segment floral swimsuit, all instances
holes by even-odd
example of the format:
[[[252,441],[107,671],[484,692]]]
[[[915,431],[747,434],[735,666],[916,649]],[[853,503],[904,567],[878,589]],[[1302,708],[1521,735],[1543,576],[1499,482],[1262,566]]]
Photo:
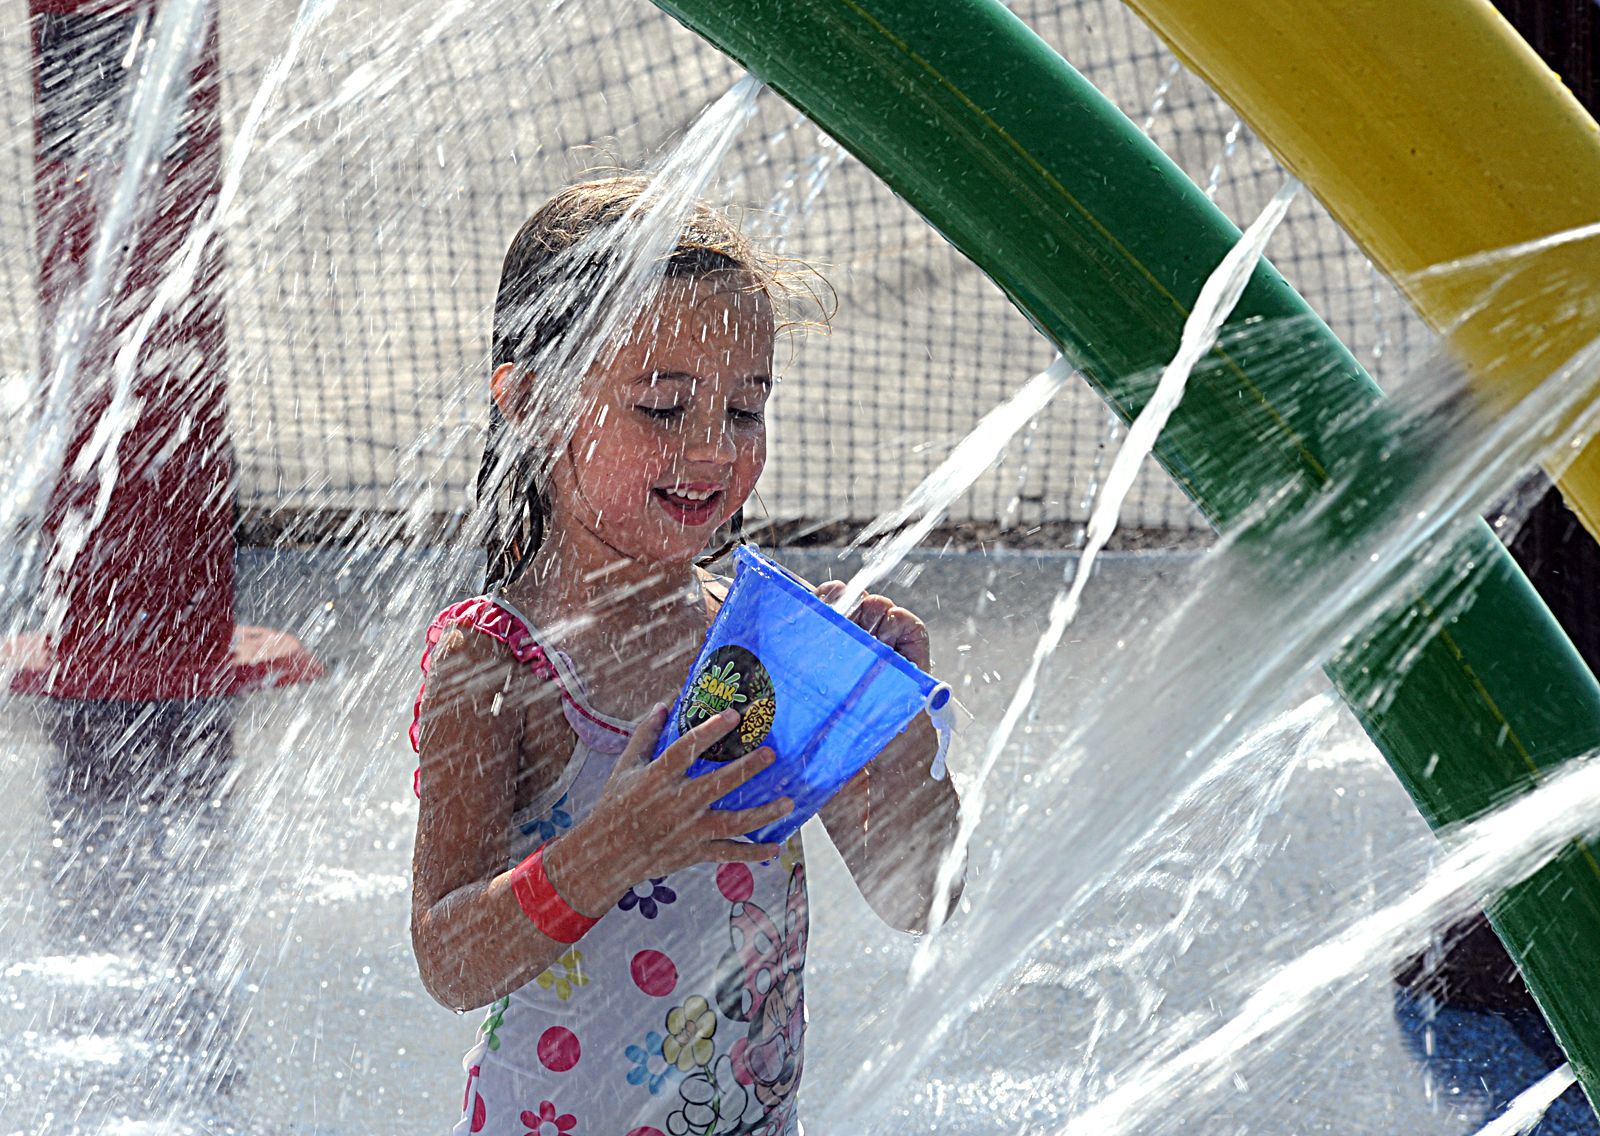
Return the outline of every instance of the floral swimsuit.
[[[801,1077],[806,1016],[802,981],[808,933],[806,870],[797,833],[771,864],[700,864],[636,886],[580,940],[532,982],[490,1006],[476,1043],[463,1059],[468,1081],[457,1134],[484,1133],[494,1136],[790,1136],[799,1131],[796,1102]],[[579,739],[556,785],[512,819],[512,866],[591,811],[635,725],[594,711],[568,657],[549,645],[531,623],[502,599],[482,597],[451,606],[427,630],[430,649],[447,626],[468,626],[500,640],[541,680],[558,683],[564,714]]]

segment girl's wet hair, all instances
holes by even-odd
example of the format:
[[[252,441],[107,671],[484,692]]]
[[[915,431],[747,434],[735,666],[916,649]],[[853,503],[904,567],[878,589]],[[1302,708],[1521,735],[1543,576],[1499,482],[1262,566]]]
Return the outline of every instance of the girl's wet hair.
[[[618,176],[580,182],[563,190],[539,209],[519,230],[506,253],[495,303],[491,369],[510,363],[533,369],[534,361],[555,355],[580,321],[586,305],[599,293],[606,273],[616,270],[604,242],[586,244],[599,250],[592,255],[575,254],[581,243],[605,228],[642,219],[630,211],[650,183],[645,177]],[[550,508],[544,489],[541,457],[514,428],[491,397],[485,449],[477,477],[476,498],[483,516],[487,589],[510,583],[541,545]],[[724,273],[740,278],[739,288],[766,293],[779,311],[781,301],[815,289],[796,288],[793,265],[758,248],[727,215],[700,201],[686,220],[678,244],[661,265],[665,278],[688,279]],[[811,322],[783,319],[783,328]],[[549,303],[556,296],[570,297],[565,303]]]

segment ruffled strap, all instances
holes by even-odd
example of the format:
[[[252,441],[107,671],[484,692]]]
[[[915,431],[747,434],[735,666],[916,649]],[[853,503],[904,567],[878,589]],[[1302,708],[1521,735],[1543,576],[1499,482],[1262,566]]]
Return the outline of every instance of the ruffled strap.
[[[619,755],[626,747],[635,727],[635,723],[605,715],[595,710],[589,702],[585,688],[569,656],[554,647],[542,642],[534,625],[506,600],[497,598],[490,600],[526,638],[526,642],[538,650],[554,669],[554,678],[560,687],[563,712],[573,730],[588,747],[598,752]]]
[[[420,664],[424,679],[416,698],[409,736],[414,752],[420,753],[420,713],[433,649],[447,627],[466,625],[507,645],[517,662],[525,664],[541,681],[554,681],[559,685],[564,717],[585,744],[598,752],[621,753],[632,734],[631,725],[602,715],[589,706],[570,659],[558,650],[543,646],[527,621],[510,605],[485,595],[453,604],[438,614],[427,629],[426,644]],[[420,765],[414,776],[414,791],[420,798]]]

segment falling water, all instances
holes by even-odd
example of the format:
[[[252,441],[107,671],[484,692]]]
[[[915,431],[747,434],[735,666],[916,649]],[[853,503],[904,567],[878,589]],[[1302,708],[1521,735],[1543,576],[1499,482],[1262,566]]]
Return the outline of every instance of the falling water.
[[[1512,1101],[1502,1114],[1479,1130],[1478,1136],[1522,1136],[1543,1118],[1552,1103],[1577,1081],[1570,1064],[1563,1063]]]
[[[944,516],[946,510],[995,460],[1016,432],[1039,413],[1075,373],[1064,358],[1058,357],[1050,368],[1034,376],[1008,400],[988,412],[946,458],[897,508],[873,520],[852,542],[841,557],[875,536],[901,527],[911,516],[921,513],[920,520],[878,543],[832,604],[841,613],[852,612],[869,587],[885,577],[918,545]]]
[[[1117,526],[1125,498],[1141,466],[1182,397],[1193,368],[1214,346],[1221,328],[1242,295],[1269,240],[1300,188],[1298,180],[1290,177],[1209,277],[1186,320],[1176,355],[1163,370],[1154,394],[1135,418],[1113,464],[1087,525],[1086,544],[1077,563],[1071,587],[1060,606],[1062,626],[1072,621],[1097,556]],[[1053,628],[1058,618],[1053,610],[1051,622]]]
[[[184,298],[194,286],[208,248],[238,194],[245,168],[264,114],[278,94],[308,36],[336,4],[338,0],[304,0],[293,23],[286,51],[271,64],[247,111],[226,164],[226,175],[211,210],[188,232],[176,260],[125,337],[113,360],[111,398],[92,435],[77,453],[70,474],[80,482],[97,469],[100,488],[89,516],[69,514],[62,526],[86,538],[104,521],[120,471],[119,452],[120,442],[137,421],[143,407],[133,394],[138,361],[158,320]],[[52,567],[53,573],[67,573],[77,550],[75,541],[66,540]],[[91,300],[87,286],[84,302]],[[107,222],[108,232],[116,223]]]
[[[941,867],[930,924],[940,926],[948,913],[943,907],[956,875],[964,866],[968,846],[982,813],[986,783],[1019,720],[1032,703],[1041,666],[1053,655],[1066,629],[1076,615],[1081,596],[1093,570],[1094,561],[1116,527],[1125,497],[1140,467],[1181,399],[1190,375],[1198,361],[1213,348],[1222,325],[1233,310],[1255,270],[1266,245],[1299,190],[1300,183],[1291,177],[1209,276],[1194,307],[1186,319],[1178,351],[1162,373],[1153,396],[1137,416],[1117,454],[1089,520],[1086,544],[1079,556],[1071,586],[1052,603],[1049,621],[1002,719],[990,739],[972,787],[958,834]],[[913,981],[920,979],[933,964],[934,951],[931,937],[913,969]]]
[[[1368,971],[1374,958],[1392,957],[1426,942],[1427,929],[1444,917],[1460,915],[1463,894],[1494,894],[1529,876],[1577,838],[1588,839],[1600,830],[1600,763],[1575,760],[1534,791],[1445,835],[1453,850],[1411,895],[1366,917],[1282,967],[1248,997],[1241,1009],[1220,1027],[1161,1058],[1151,1067],[1130,1069],[1123,1086],[1106,1095],[1059,1130],[1063,1136],[1093,1133],[1108,1136],[1139,1130],[1166,1130],[1182,1121],[1170,1104],[1185,1095],[1214,1089],[1233,1073],[1240,1051],[1301,1023],[1314,1007]]]
[[[1462,395],[1465,380],[1449,357],[1439,357],[1396,398],[1343,425],[1358,431],[1379,425],[1382,440],[1345,473],[1307,525],[1274,524],[1270,543],[1248,539],[1274,500],[1194,568],[1183,601],[1167,615],[1126,613],[1137,633],[1122,637],[1098,684],[1072,707],[1070,732],[1014,814],[1003,843],[968,869],[969,918],[955,921],[918,953],[916,992],[861,1032],[862,1051],[877,1054],[820,1116],[822,1123],[848,1127],[869,1122],[904,1077],[927,1061],[982,1006],[1000,978],[982,959],[1024,959],[1077,914],[1100,880],[1124,872],[1136,826],[1234,743],[1243,730],[1311,676],[1330,650],[1380,614],[1406,603],[1419,582],[1448,568],[1458,584],[1448,604],[1468,603],[1479,564],[1451,559],[1456,531],[1477,521],[1475,510],[1507,488],[1528,464],[1582,436],[1572,417],[1600,371],[1600,348],[1590,346],[1558,369],[1506,419],[1483,418]],[[1344,502],[1361,502],[1380,521],[1356,539],[1351,560],[1332,563],[1312,551],[1316,518]],[[1302,339],[1297,328],[1253,326],[1230,338],[1225,347],[1235,357],[1295,359]],[[1370,460],[1372,470],[1399,470],[1400,499],[1377,500],[1360,472]],[[1510,252],[1499,267],[1515,272],[1526,254]],[[1432,623],[1409,632],[1420,645],[1432,632]]]
[[[71,420],[69,400],[80,359],[104,315],[104,303],[124,263],[128,234],[148,205],[146,186],[159,158],[174,137],[179,109],[187,96],[187,79],[206,14],[205,0],[176,0],[157,11],[148,45],[141,53],[135,45],[130,61],[138,60],[138,75],[127,114],[126,139],[114,156],[118,175],[110,184],[82,283],[63,309],[54,331],[53,367],[44,385],[42,403],[18,452],[6,454],[0,486],[0,531],[17,532],[24,518],[42,510],[42,496],[56,477],[75,423]],[[59,556],[72,557],[88,535],[78,526],[62,532]],[[8,564],[8,576],[25,570],[25,562]],[[12,556],[27,545],[10,542]]]
[[[1306,562],[1318,535],[1309,525],[1263,551],[1246,525],[1161,591],[1177,608],[1119,589],[1082,612],[1107,653],[1087,660],[1082,646],[1053,674],[1023,664],[1040,615],[1003,586],[1020,558],[981,559],[982,586],[965,609],[990,621],[971,634],[946,614],[940,656],[1008,635],[981,663],[1040,724],[1004,805],[982,793],[1021,718],[997,705],[989,749],[965,770],[972,859],[967,896],[928,952],[847,917],[854,894],[844,876],[816,889],[818,1006],[828,1003],[835,1024],[814,1023],[805,1122],[822,1134],[894,1127],[895,1091],[946,1058],[975,1072],[962,1086],[941,1071],[941,1092],[969,1091],[980,1067],[1027,1091],[979,1100],[970,1116],[920,1112],[953,1131],[1016,1131],[1039,1120],[1086,1131],[1101,1119],[1203,1128],[1209,1106],[1260,1129],[1272,1081],[1259,1041],[1317,1033],[1361,971],[1379,971],[1451,904],[1446,884],[1509,879],[1595,815],[1588,766],[1474,827],[1428,875],[1418,874],[1433,839],[1399,840],[1352,864],[1333,916],[1299,914],[1284,971],[1222,946],[1217,969],[1195,981],[1223,1006],[1166,979],[1224,920],[1250,917],[1252,871],[1282,848],[1272,826],[1298,771],[1328,756],[1331,734],[1350,725],[1327,693],[1306,692],[1307,677],[1343,636],[1440,563],[1450,532],[1534,460],[1570,443],[1559,375],[1500,428],[1450,413],[1461,376],[1436,359],[1382,417],[1379,433],[1419,473],[1414,490],[1360,541],[1356,573]],[[469,554],[386,541],[408,522],[354,515],[345,531],[354,544],[295,555],[243,554],[241,606],[294,631],[331,666],[324,686],[252,697],[241,709],[242,762],[196,811],[129,813],[86,835],[47,813],[35,785],[50,756],[15,699],[6,707],[21,736],[3,756],[14,842],[0,851],[18,886],[0,902],[0,922],[19,945],[0,962],[1,1053],[28,1089],[0,1089],[5,1130],[438,1130],[449,1123],[460,1089],[436,1052],[462,1048],[471,1028],[422,1001],[403,940],[410,759],[399,736],[409,715],[419,634],[433,606],[472,587],[481,569]],[[425,86],[419,46],[497,5],[459,3],[374,32],[375,52],[330,99],[270,120],[270,103],[287,99],[333,5],[303,4],[240,121],[212,227],[249,208],[294,226],[293,172],[278,174],[254,200],[244,173],[281,144],[285,171],[309,168],[316,151],[295,151],[305,124],[348,114],[356,142],[403,82]],[[607,347],[643,295],[689,201],[706,191],[760,93],[748,78],[712,106],[660,166],[647,224],[590,319],[584,350],[562,364],[570,379]],[[1071,377],[1060,361],[991,412],[906,502],[857,541],[883,535],[853,587],[889,579],[894,566]],[[44,378],[45,408],[23,466],[9,464],[0,513],[23,515],[59,467],[48,436],[71,365]],[[770,199],[779,233],[819,194],[843,155],[828,147],[801,162]],[[73,933],[55,940],[42,930],[47,905],[103,901],[125,883],[140,906],[124,942],[100,942],[101,909],[50,913]],[[1224,346],[1293,367],[1303,336],[1294,326],[1244,328]],[[171,127],[146,99],[125,146],[158,153]],[[141,93],[183,73],[182,56],[159,49],[141,60]],[[941,560],[907,601],[937,621]],[[110,279],[119,217],[105,211],[95,248]],[[1117,510],[1109,484],[1090,526],[1097,551]],[[864,984],[866,942],[893,964],[879,986]],[[141,163],[128,162],[116,200],[134,209]],[[1335,504],[1360,496],[1361,468],[1328,491]],[[417,229],[399,229],[373,235],[415,253]],[[1043,1007],[1006,1035],[1007,1006]],[[193,2],[162,9],[167,21],[200,19]],[[1529,1092],[1538,1105],[1564,1086],[1556,1076]],[[517,66],[544,67],[547,46],[532,46]],[[115,420],[107,420],[99,454],[115,456]],[[550,21],[572,19],[580,4],[548,6]],[[1286,1085],[1315,1067],[1310,1057],[1280,1076]],[[170,21],[152,33],[162,43],[183,42]],[[992,1025],[1019,1048],[980,1040]],[[1566,373],[1581,381],[1593,360],[1575,359]],[[181,262],[163,296],[185,288]],[[1093,553],[1080,558],[1076,603]],[[1359,737],[1337,743],[1371,758]],[[827,850],[810,840],[820,877]],[[481,392],[481,366],[462,366]]]

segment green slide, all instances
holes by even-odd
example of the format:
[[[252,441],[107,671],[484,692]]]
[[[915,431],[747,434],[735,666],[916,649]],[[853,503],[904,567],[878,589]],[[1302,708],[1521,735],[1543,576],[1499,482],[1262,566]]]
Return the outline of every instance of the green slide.
[[[1191,181],[1099,92],[996,0],[655,0],[663,8],[757,75],[850,150],[991,277],[1125,419],[1132,419],[1152,390],[1150,373],[1173,356],[1189,305],[1240,233]],[[1489,528],[1473,526],[1409,609],[1381,620],[1343,648],[1327,671],[1432,826],[1460,821],[1537,782],[1539,772],[1600,745],[1600,686]],[[1358,467],[1374,440],[1330,427],[1382,399],[1378,387],[1279,274],[1263,262],[1228,324],[1298,319],[1299,349],[1288,368],[1281,353],[1218,350],[1211,364],[1197,371],[1155,454],[1220,529],[1239,521],[1269,490],[1294,486],[1277,515],[1298,515],[1337,472]],[[1600,866],[1589,848],[1576,842],[1559,859],[1493,902],[1490,914],[1593,1101],[1600,1097]],[[1355,521],[1335,516],[1320,522],[1324,555],[1338,557]],[[1416,624],[1441,624],[1417,651]]]

